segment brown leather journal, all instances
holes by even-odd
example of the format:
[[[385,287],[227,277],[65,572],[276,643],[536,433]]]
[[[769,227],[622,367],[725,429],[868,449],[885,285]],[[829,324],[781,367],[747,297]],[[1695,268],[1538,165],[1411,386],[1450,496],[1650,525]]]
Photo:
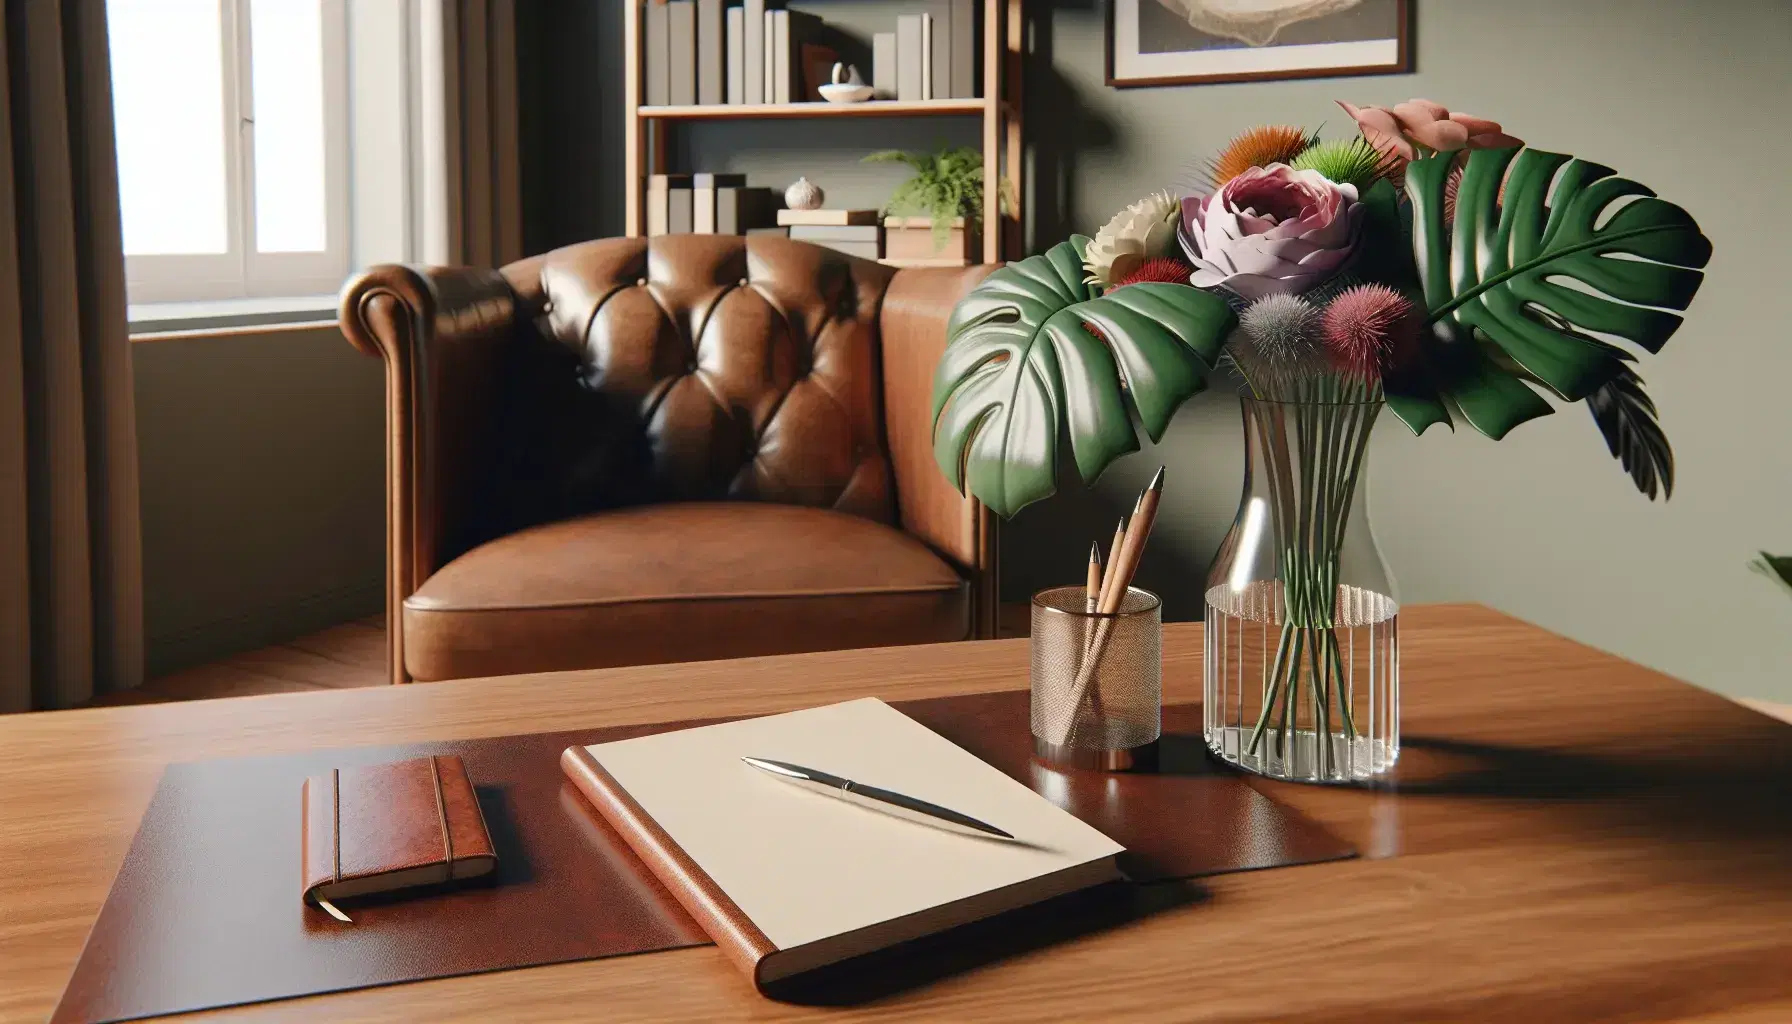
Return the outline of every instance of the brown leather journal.
[[[339,919],[349,921],[333,901],[486,875],[496,867],[497,859],[476,795],[459,756],[437,755],[368,766],[341,768],[307,778],[303,784],[302,862],[303,895]]]

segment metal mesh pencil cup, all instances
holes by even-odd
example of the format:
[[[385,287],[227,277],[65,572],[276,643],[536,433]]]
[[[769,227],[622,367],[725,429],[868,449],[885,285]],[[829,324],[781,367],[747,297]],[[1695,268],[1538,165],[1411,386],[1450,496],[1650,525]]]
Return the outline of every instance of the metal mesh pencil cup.
[[[1036,758],[1048,765],[1116,771],[1148,766],[1155,761],[1156,744],[1161,732],[1161,603],[1156,594],[1130,587],[1117,612],[1108,615],[1087,611],[1084,587],[1069,586],[1040,591],[1031,603],[1031,728]]]

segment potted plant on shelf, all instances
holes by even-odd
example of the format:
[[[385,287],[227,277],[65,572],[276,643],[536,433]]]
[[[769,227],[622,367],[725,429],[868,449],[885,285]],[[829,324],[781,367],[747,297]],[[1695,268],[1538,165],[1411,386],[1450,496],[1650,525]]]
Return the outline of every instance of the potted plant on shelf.
[[[1134,417],[1156,442],[1177,410],[1225,360],[1238,370],[1247,450],[1241,507],[1206,579],[1205,737],[1220,758],[1268,776],[1316,781],[1366,779],[1392,766],[1399,752],[1397,601],[1364,516],[1360,483],[1370,430],[1384,407],[1415,433],[1461,420],[1493,439],[1565,402],[1585,402],[1612,452],[1643,494],[1672,493],[1673,457],[1634,363],[1669,340],[1702,281],[1712,248],[1688,212],[1599,164],[1526,147],[1494,123],[1417,99],[1389,109],[1345,105],[1362,137],[1325,143],[1299,127],[1263,126],[1236,139],[1210,163],[1210,192],[1199,196],[1151,195],[1120,212],[1091,239],[1078,236],[993,273],[955,307],[934,386],[935,459],[953,482],[1005,517],[1055,492],[1060,438],[1085,484],[1138,445]]]
[[[964,265],[972,262],[983,211],[983,163],[980,151],[967,147],[945,147],[935,153],[915,153],[897,150],[877,151],[865,157],[864,162],[906,164],[915,174],[899,185],[884,208],[885,246],[886,261],[906,265]]]

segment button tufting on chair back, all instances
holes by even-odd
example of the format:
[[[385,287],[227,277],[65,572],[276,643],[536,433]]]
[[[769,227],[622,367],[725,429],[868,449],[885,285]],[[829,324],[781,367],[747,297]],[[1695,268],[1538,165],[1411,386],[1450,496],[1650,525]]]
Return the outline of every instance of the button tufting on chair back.
[[[830,508],[884,522],[894,521],[891,471],[881,426],[877,316],[893,269],[779,237],[671,236],[585,242],[511,265],[503,271],[545,334],[577,355],[585,388],[605,403],[613,437],[592,437],[591,445],[635,444],[643,448],[649,500],[754,500]]]

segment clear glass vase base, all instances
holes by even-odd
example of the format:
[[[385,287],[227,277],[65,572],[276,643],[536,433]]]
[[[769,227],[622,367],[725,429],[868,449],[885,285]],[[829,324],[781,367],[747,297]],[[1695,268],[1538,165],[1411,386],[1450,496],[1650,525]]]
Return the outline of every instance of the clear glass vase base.
[[[1331,735],[1329,756],[1321,759],[1317,732],[1310,730],[1298,730],[1290,734],[1289,742],[1284,743],[1279,730],[1267,729],[1256,746],[1256,753],[1251,753],[1253,728],[1224,726],[1206,731],[1206,743],[1216,755],[1243,770],[1274,779],[1314,783],[1348,784],[1372,779],[1392,768],[1399,756],[1398,746],[1385,740]],[[1286,756],[1278,755],[1277,750],[1286,750]]]
[[[1338,586],[1323,622],[1289,622],[1280,581],[1255,581],[1237,589],[1225,584],[1209,589],[1206,602],[1203,712],[1205,741],[1215,755],[1241,768],[1270,778],[1317,783],[1349,783],[1370,780],[1392,768],[1399,755],[1399,677],[1398,604],[1384,595],[1353,586]]]

